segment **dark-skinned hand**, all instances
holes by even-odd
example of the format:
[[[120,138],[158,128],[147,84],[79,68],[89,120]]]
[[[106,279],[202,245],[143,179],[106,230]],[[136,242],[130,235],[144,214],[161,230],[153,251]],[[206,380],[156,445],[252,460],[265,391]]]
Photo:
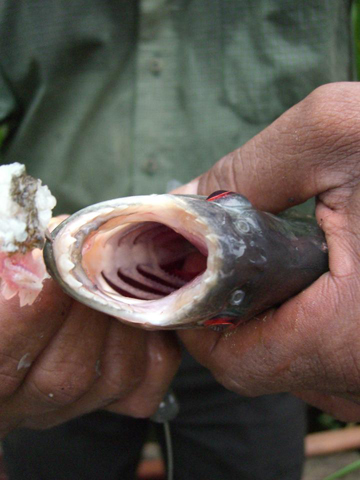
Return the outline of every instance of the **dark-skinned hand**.
[[[204,330],[180,331],[179,335],[187,348],[196,359],[211,370],[217,380],[228,388],[242,395],[253,396],[277,392],[292,392],[309,402],[344,420],[360,420],[360,83],[336,83],[318,88],[304,100],[286,112],[271,125],[239,149],[226,156],[205,174],[179,190],[185,193],[209,194],[216,190],[225,189],[243,193],[257,208],[276,213],[317,195],[316,218],[325,233],[329,249],[329,272],[324,274],[311,286],[276,309],[272,309],[240,326],[230,334]]]
[[[6,301],[0,298],[0,439],[16,427],[46,428],[100,408],[137,417],[148,417],[157,409],[177,369],[180,359],[177,340],[171,332],[150,332],[129,327],[110,317],[88,308],[65,295],[53,280],[46,280],[43,291],[33,305],[20,308],[18,297]]]

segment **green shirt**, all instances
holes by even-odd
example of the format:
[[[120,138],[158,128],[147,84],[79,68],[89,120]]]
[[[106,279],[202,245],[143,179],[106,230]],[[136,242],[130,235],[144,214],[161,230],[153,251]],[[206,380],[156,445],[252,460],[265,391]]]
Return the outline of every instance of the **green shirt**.
[[[58,212],[70,212],[97,201],[128,195],[165,192],[205,171],[221,157],[241,145],[318,86],[325,83],[352,79],[352,57],[349,0],[145,0],[141,1],[101,0],[2,0],[0,7],[0,121],[9,123],[10,133],[3,147],[2,160],[7,163],[18,161],[26,164],[30,174],[42,178],[58,199]]]

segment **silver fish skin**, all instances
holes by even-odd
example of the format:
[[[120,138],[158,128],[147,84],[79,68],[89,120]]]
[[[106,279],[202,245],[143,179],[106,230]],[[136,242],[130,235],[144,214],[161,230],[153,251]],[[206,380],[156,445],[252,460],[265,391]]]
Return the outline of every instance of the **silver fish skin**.
[[[277,305],[306,288],[328,269],[328,255],[324,234],[316,223],[307,218],[281,217],[257,210],[244,196],[235,193],[219,191],[209,197],[165,194],[121,198],[92,205],[72,215],[55,229],[45,244],[44,257],[48,271],[69,295],[94,309],[101,311],[132,325],[147,329],[173,329],[206,326],[220,328],[241,323],[273,306]]]

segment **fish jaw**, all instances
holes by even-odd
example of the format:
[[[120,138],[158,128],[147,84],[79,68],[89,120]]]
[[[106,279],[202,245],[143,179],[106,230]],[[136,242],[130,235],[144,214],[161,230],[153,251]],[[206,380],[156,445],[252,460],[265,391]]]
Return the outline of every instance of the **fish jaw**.
[[[208,300],[210,287],[220,282],[218,264],[222,257],[217,254],[219,243],[206,222],[202,220],[182,197],[171,195],[151,195],[147,196],[132,197],[106,202],[84,209],[71,217],[58,227],[52,234],[52,240],[45,245],[44,255],[48,269],[68,294],[94,308],[139,327],[150,329],[182,328],[190,324],[197,325],[203,318],[203,310]],[[161,272],[161,279],[157,269],[159,262],[166,260],[166,248],[171,247],[171,242],[162,248],[159,258],[154,260],[155,270],[143,272],[146,277],[141,279],[145,284],[140,296],[146,295],[153,276],[162,283],[146,298],[141,298],[132,285],[127,284],[128,297],[118,292],[123,288],[123,283],[116,278],[118,262],[122,263],[121,268],[125,272],[124,277],[129,278],[129,270],[137,257],[137,266],[146,264],[154,255],[154,251],[147,247],[155,244],[145,238],[147,226],[152,230],[164,228],[166,236],[173,231],[175,242],[179,237],[185,248],[191,246],[194,251],[201,251],[202,258],[206,258],[205,270],[188,282],[182,282],[178,276]],[[130,236],[139,229],[139,236],[133,241]],[[109,271],[109,266],[113,261],[115,266],[113,272]],[[116,292],[112,280],[118,283]],[[172,291],[166,293],[167,283]],[[159,296],[153,292],[160,288]],[[138,238],[143,236],[144,240],[142,244]],[[121,238],[129,238],[126,244]],[[122,246],[117,248],[119,241]]]

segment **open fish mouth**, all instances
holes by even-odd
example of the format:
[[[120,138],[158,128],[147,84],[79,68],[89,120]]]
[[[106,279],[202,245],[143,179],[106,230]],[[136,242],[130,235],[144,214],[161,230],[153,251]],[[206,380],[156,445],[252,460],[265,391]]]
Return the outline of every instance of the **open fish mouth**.
[[[242,196],[234,193],[224,192],[208,197],[177,195],[156,195],[129,197],[100,203],[86,208],[69,217],[53,231],[44,248],[44,258],[48,270],[67,293],[84,304],[139,327],[150,329],[185,328],[192,326],[237,324],[299,292],[327,270],[327,257],[323,234],[317,225],[295,220],[283,219],[257,210]]]
[[[209,286],[218,283],[220,271],[217,265],[219,259],[216,253],[219,247],[218,240],[213,234],[205,219],[201,219],[187,198],[171,195],[152,195],[119,199],[90,206],[70,217],[54,230],[51,242],[47,242],[44,254],[47,267],[67,293],[85,304],[128,322],[140,324],[144,327],[173,327],[187,321],[194,322],[194,312],[204,301],[209,292]]]

